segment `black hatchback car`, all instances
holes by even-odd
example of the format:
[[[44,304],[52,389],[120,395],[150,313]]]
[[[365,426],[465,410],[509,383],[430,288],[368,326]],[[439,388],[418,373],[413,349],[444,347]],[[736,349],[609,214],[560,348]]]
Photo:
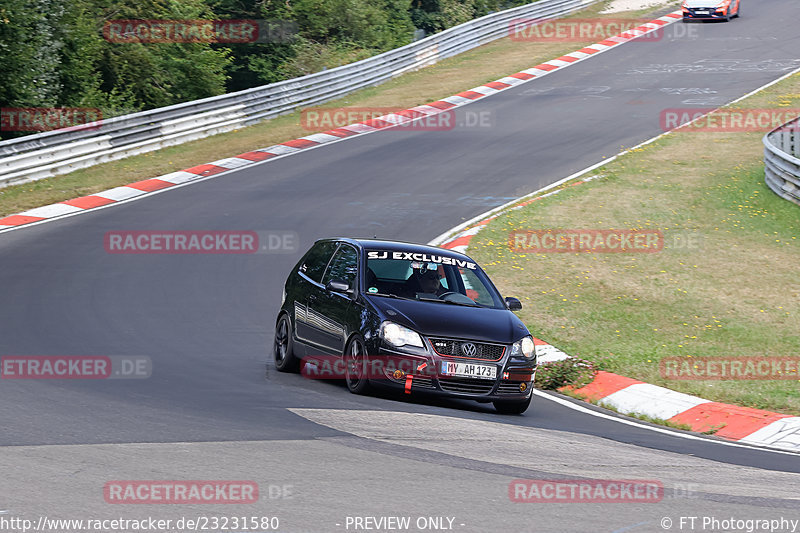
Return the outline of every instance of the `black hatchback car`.
[[[483,270],[465,254],[429,246],[389,241],[340,238],[318,240],[291,271],[286,281],[275,330],[274,359],[278,370],[288,372],[303,368],[304,374],[311,375],[331,359],[352,393],[363,394],[373,385],[393,387],[406,393],[423,392],[492,403],[500,413],[521,413],[528,409],[537,362],[534,342],[527,328],[513,312],[522,308],[517,298],[502,298]]]

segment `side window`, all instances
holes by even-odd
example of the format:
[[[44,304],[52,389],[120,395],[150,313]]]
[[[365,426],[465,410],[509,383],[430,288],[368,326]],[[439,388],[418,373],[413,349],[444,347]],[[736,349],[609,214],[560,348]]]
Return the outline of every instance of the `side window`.
[[[325,241],[316,244],[307,254],[305,259],[299,270],[315,282],[320,282],[323,274],[336,247],[337,243],[332,241]]]
[[[477,277],[475,273],[471,270],[459,267],[458,270],[465,288],[466,295],[480,305],[490,307],[494,306],[494,300],[482,282]]]
[[[358,255],[356,249],[348,245],[342,245],[335,254],[324,276],[322,283],[325,284],[332,280],[339,280],[347,282],[352,287],[354,287],[357,276]]]

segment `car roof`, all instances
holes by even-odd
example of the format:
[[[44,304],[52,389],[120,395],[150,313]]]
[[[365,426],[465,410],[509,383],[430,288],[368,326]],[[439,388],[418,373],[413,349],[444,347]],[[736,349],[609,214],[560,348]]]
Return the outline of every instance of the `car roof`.
[[[413,243],[402,241],[395,241],[375,239],[358,239],[343,237],[338,238],[322,239],[319,240],[331,240],[351,243],[360,248],[368,250],[385,250],[403,252],[418,252],[441,255],[445,254],[454,257],[464,258],[473,261],[470,257],[465,254],[456,251],[423,244]]]

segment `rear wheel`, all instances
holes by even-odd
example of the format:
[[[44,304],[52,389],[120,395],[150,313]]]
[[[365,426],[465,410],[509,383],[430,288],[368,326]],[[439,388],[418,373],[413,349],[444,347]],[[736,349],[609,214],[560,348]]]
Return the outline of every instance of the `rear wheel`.
[[[365,344],[360,335],[355,335],[349,342],[343,354],[345,366],[345,377],[348,388],[353,394],[365,394],[369,389],[369,382],[367,368],[368,363]]]
[[[292,327],[288,315],[284,314],[280,318],[276,327],[273,349],[274,360],[277,370],[283,372],[296,372],[299,367],[299,362],[293,352]]]
[[[532,399],[532,395],[525,400],[519,401],[494,401],[493,404],[497,412],[503,414],[521,414],[525,412],[530,405]]]

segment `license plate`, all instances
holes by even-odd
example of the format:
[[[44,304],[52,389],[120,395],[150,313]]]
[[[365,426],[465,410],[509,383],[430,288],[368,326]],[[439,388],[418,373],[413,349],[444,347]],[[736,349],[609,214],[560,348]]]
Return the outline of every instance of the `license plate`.
[[[705,15],[709,14],[709,11],[705,10],[698,10],[694,13],[701,15]]]
[[[476,378],[496,380],[497,370],[496,366],[456,362],[450,362],[442,361],[442,374],[447,376]]]

